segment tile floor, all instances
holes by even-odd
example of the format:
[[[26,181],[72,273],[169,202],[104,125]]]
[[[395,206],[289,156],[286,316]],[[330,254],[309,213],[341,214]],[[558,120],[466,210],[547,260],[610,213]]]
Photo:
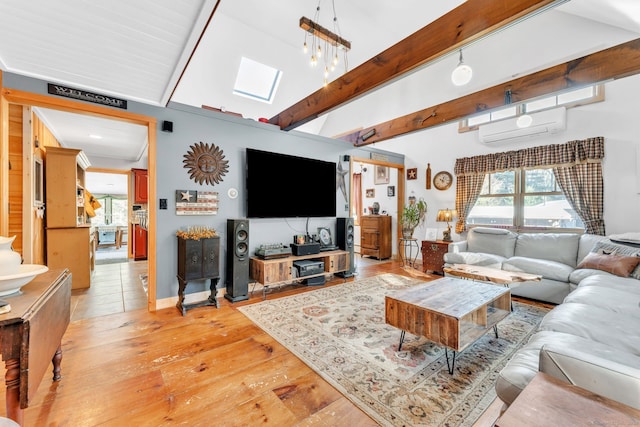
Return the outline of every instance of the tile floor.
[[[91,277],[91,288],[72,290],[71,305],[71,321],[140,309],[147,309],[147,296],[140,276],[147,273],[147,261],[137,261],[130,260],[120,263],[97,265]]]

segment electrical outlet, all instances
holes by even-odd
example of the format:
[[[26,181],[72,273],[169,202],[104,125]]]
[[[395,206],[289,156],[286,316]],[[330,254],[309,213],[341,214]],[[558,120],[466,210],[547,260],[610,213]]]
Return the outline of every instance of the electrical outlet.
[[[167,208],[167,199],[159,199],[159,209],[164,210],[168,209]]]

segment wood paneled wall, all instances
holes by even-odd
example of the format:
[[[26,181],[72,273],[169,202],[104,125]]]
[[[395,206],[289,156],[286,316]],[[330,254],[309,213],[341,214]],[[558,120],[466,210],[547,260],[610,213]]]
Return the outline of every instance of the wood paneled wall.
[[[16,104],[9,104],[9,124],[8,129],[9,139],[9,160],[11,166],[9,172],[9,213],[8,236],[16,236],[13,245],[14,250],[20,253],[23,257],[30,258],[29,263],[40,264],[45,264],[44,219],[37,217],[32,201],[25,206],[31,207],[30,215],[24,215],[25,195],[31,192],[25,192],[23,176],[26,168],[31,168],[33,165],[25,165],[23,149],[25,136],[25,127],[30,125],[24,121],[31,120],[31,137],[33,141],[38,140],[39,148],[35,147],[35,143],[30,143],[32,158],[43,158],[43,151],[49,146],[60,147],[59,143],[52,133],[36,115],[32,114],[29,107]],[[31,227],[31,237],[32,251],[30,257],[24,253],[23,232],[27,227]]]
[[[8,236],[17,236],[13,243],[13,248],[22,255],[23,251],[22,239],[23,235],[22,229],[23,227],[23,155],[22,151],[23,135],[23,106],[11,104],[9,106],[9,147],[8,145],[10,166],[9,173],[9,213]]]

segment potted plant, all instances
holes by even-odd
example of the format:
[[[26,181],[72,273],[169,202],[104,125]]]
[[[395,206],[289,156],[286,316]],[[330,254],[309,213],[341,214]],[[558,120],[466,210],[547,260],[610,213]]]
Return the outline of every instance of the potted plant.
[[[426,216],[427,208],[427,204],[422,198],[404,206],[400,219],[401,222],[403,238],[408,239],[412,238],[415,228],[423,224]]]

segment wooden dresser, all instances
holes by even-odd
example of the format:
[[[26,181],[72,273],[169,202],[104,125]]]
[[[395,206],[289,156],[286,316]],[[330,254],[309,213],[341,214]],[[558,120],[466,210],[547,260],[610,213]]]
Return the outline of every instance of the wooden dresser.
[[[437,274],[444,275],[443,269],[444,261],[444,254],[448,252],[448,246],[450,242],[439,240],[434,241],[422,241],[422,248],[421,246],[422,256],[423,272],[432,272]]]
[[[360,252],[361,256],[371,256],[380,259],[390,258],[392,254],[392,225],[391,216],[383,215],[370,215],[366,216],[362,216],[360,224],[361,228],[361,245]]]

